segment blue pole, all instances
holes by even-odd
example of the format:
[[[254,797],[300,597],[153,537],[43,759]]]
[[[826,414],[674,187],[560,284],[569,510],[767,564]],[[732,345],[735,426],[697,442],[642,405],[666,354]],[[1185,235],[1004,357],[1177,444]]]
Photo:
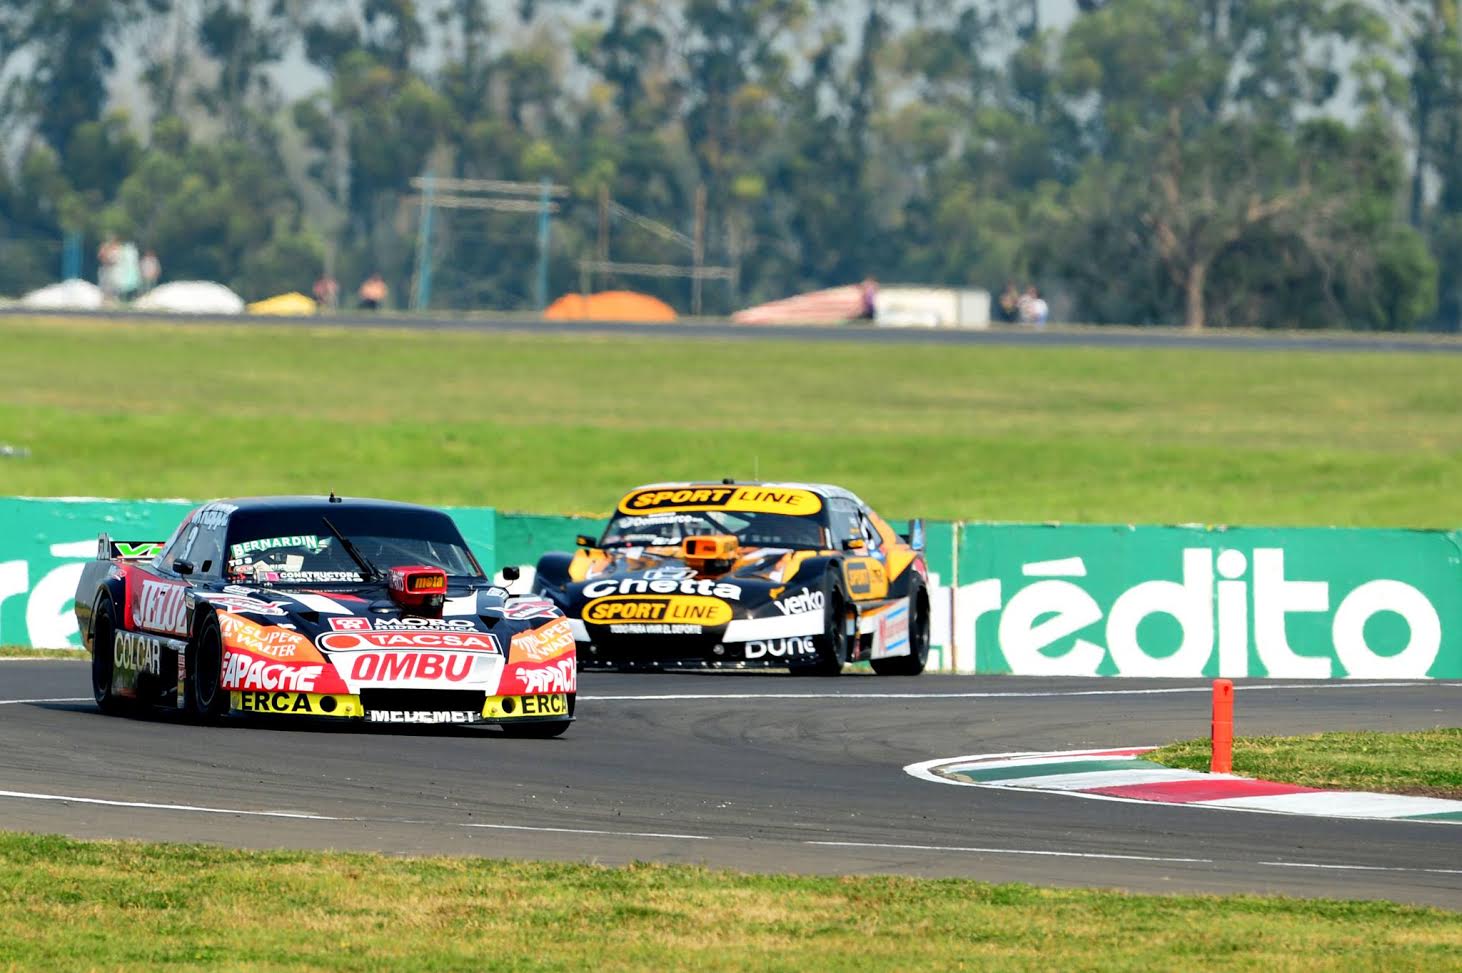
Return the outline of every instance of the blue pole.
[[[68,280],[80,278],[82,273],[82,239],[81,234],[75,231],[67,231],[64,237],[62,258],[61,279]]]
[[[434,175],[429,171],[424,178],[422,206],[419,229],[417,281],[415,311],[425,311],[429,304],[431,291],[434,182]]]
[[[538,240],[539,254],[535,294],[537,307],[541,312],[548,306],[548,281],[551,226],[550,221],[550,180],[545,176],[540,180],[540,198]]]

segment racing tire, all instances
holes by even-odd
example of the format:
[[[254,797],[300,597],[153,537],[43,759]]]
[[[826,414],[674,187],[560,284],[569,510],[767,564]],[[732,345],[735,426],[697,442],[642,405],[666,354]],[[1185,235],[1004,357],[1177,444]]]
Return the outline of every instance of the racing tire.
[[[184,691],[186,712],[195,719],[205,722],[213,722],[227,712],[229,707],[229,693],[220,687],[223,668],[223,644],[220,626],[213,612],[206,612],[196,626],[194,638],[190,640],[186,649]]]
[[[502,724],[503,733],[509,737],[529,739],[546,739],[560,736],[568,729],[569,721],[557,721],[517,724],[508,723]]]
[[[849,646],[846,628],[847,600],[833,571],[837,569],[836,564],[825,577],[823,588],[825,620],[823,634],[813,638],[816,657],[812,663],[800,670],[805,674],[826,677],[840,675],[849,657]]]
[[[121,715],[128,710],[127,700],[113,692],[115,656],[115,624],[110,597],[103,595],[98,601],[93,614],[91,645],[92,649],[91,672],[93,695],[99,711],[106,715]]]
[[[930,615],[927,596],[921,583],[910,585],[910,614],[908,635],[911,652],[906,656],[897,656],[871,660],[871,668],[877,675],[904,676],[920,675],[926,667],[929,653]]]

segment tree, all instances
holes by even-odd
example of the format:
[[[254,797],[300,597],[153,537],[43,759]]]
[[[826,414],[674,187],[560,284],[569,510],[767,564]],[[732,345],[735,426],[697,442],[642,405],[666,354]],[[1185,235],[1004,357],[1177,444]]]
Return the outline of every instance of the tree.
[[[1088,134],[1096,153],[1089,165],[1113,168],[1111,183],[1128,203],[1157,260],[1181,298],[1183,323],[1194,330],[1206,326],[1210,276],[1217,258],[1267,231],[1319,244],[1330,237],[1348,203],[1345,185],[1318,187],[1315,167],[1298,153],[1295,134],[1302,111],[1321,109],[1333,100],[1339,85],[1336,49],[1342,44],[1364,46],[1385,35],[1377,21],[1346,0],[1235,0],[1196,5],[1178,0],[1133,0],[1099,9],[1075,22],[1065,40],[1066,89],[1075,99],[1096,99]]]

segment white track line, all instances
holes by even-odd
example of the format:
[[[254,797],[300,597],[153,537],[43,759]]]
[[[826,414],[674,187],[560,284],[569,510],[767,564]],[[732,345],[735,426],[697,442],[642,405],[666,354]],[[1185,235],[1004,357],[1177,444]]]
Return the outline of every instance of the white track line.
[[[94,702],[93,697],[71,697],[67,698],[49,698],[15,699],[0,700],[0,705],[9,705],[43,703],[68,702]]]
[[[1129,855],[983,847],[945,846],[845,841],[805,841],[807,845],[834,847],[969,853],[1089,859],[1134,861],[1185,864],[1219,864],[1215,859]]]
[[[337,817],[309,812],[278,810],[249,810],[191,805],[125,801],[41,793],[0,790],[0,798],[94,805],[124,808],[295,819],[315,821],[346,822],[394,821],[394,819],[373,819],[361,817]],[[459,823],[459,827],[512,831],[609,836],[620,837],[698,840],[713,840],[712,836],[666,833],[650,833],[478,823]],[[452,822],[403,821],[395,823],[431,824],[435,823],[452,824]]]
[[[1230,864],[1251,864],[1274,867],[1361,871],[1462,875],[1462,869],[1411,868],[1396,866],[1374,866],[1301,862],[1258,861],[1250,863],[1241,861],[1235,862],[1208,859],[1033,850],[953,846],[940,846],[843,841],[809,841],[804,844],[837,847],[985,854],[997,854],[1149,862],[1160,863],[1225,865]]]
[[[582,702],[669,700],[673,701],[785,699],[789,700],[950,699],[1054,698],[1067,697],[1184,694],[1212,694],[1211,684],[1193,687],[1178,687],[1098,690],[918,693],[860,693],[856,692],[800,693],[711,693],[689,694],[598,695],[580,694],[577,699]],[[1386,688],[1415,688],[1442,684],[1438,682],[1359,682],[1338,681],[1329,683],[1303,684],[1264,684],[1236,686],[1235,692],[1299,690],[1324,690]]]
[[[331,816],[298,811],[272,810],[263,811],[161,803],[123,801],[37,793],[0,790],[0,798],[8,798],[138,809],[278,818],[333,822],[388,823],[408,823],[494,830],[596,836],[706,841],[727,840],[727,836],[662,833],[625,832],[602,830],[397,819]],[[1298,862],[1259,861],[1250,863],[1203,858],[1170,857],[967,846],[949,846],[843,841],[809,841],[800,842],[805,846],[947,853],[958,853],[1126,861],[1166,864],[1204,864],[1209,865],[1252,864],[1271,867],[1455,875],[1462,875],[1462,869],[1436,869]],[[750,836],[729,836],[729,840],[765,840]]]
[[[601,830],[523,826],[475,823],[462,823],[460,827],[500,830],[566,834],[596,835],[622,837],[678,839],[691,840],[715,840],[712,836],[670,833],[652,833],[624,832]]]
[[[67,803],[74,803],[126,808],[181,811],[199,813],[254,816],[324,821],[339,821],[347,819],[304,812],[277,810],[248,810],[187,805],[124,801],[38,793],[0,790],[0,798],[9,798]]]

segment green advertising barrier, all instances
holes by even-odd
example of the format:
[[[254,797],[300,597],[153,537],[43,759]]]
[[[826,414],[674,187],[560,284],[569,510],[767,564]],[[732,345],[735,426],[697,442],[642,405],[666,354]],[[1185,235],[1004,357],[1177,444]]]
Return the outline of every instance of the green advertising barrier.
[[[1111,675],[1149,677],[1402,678],[1462,678],[1462,550],[1457,533],[1378,530],[986,525],[969,523],[960,530],[958,592],[954,600],[955,668],[964,671],[1034,675]]]
[[[1368,530],[997,525],[926,523],[926,557],[930,571],[932,668],[996,674],[1318,678],[1462,678],[1462,538],[1457,533]],[[83,563],[95,556],[97,534],[104,531],[121,540],[164,540],[194,503],[186,501],[131,501],[0,498],[0,645],[80,646],[71,603]],[[572,550],[577,534],[599,535],[602,519],[506,514],[487,508],[447,508],[488,571],[515,564],[530,570],[547,550]],[[532,583],[527,570],[518,588]]]

